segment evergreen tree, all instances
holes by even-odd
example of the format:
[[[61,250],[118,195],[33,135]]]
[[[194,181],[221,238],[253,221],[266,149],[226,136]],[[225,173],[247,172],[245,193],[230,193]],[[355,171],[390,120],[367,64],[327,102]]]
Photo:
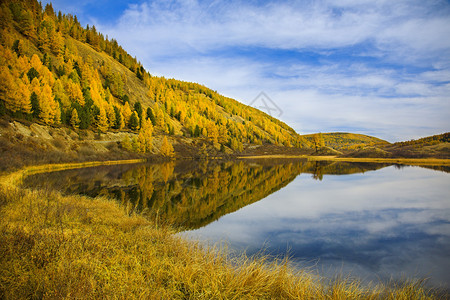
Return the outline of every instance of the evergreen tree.
[[[200,127],[197,125],[196,124],[194,131],[194,137],[199,137],[201,133]]]
[[[33,91],[31,94],[30,98],[30,102],[32,107],[32,115],[34,118],[38,118],[40,114],[39,100],[37,94]]]
[[[147,109],[146,115],[147,113],[147,118],[149,118],[153,126],[157,125],[156,124],[156,120],[152,110],[149,106]]]
[[[34,78],[39,78],[39,74],[35,68],[33,67],[31,67],[27,73],[28,78],[31,83]]]
[[[122,114],[120,110],[117,106],[114,106],[115,119],[113,127],[115,129],[122,129],[124,124],[123,123],[123,118]]]
[[[137,130],[139,126],[139,119],[136,112],[134,111],[131,115],[129,121],[129,128],[132,130]]]
[[[139,119],[139,126],[142,126],[142,122],[143,110],[142,105],[140,101],[136,101],[134,105],[134,109],[136,112]]]

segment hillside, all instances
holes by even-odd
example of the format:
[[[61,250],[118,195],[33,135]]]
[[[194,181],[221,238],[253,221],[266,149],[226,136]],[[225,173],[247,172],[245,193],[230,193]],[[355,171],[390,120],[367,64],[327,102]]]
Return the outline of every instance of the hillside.
[[[261,111],[224,96],[200,84],[152,76],[137,59],[130,56],[116,41],[98,32],[94,26],[81,27],[76,16],[54,11],[50,3],[43,7],[35,0],[14,0],[1,3],[0,9],[0,171],[29,164],[56,162],[153,157],[216,157],[264,155],[278,154],[285,155],[335,155],[359,157],[449,157],[448,139],[436,141],[436,137],[394,144],[366,135],[336,132],[301,136],[286,124]]]
[[[378,146],[390,144],[387,141],[371,136],[360,134],[351,133],[335,132],[332,133],[324,133],[304,135],[303,136],[308,142],[314,143],[314,138],[321,135],[323,139],[323,146],[331,148],[339,151],[346,150],[355,150],[369,146]]]
[[[284,123],[254,108],[227,97],[199,84],[152,76],[137,59],[132,57],[113,39],[106,37],[93,26],[82,27],[75,16],[54,12],[51,3],[43,7],[35,0],[15,0],[1,3],[0,11],[0,117],[23,122],[30,124],[35,123],[52,128],[70,128],[78,134],[84,130],[103,135],[109,132],[128,132],[127,139],[118,143],[121,148],[130,152],[172,155],[170,151],[166,153],[159,148],[163,144],[154,140],[155,136],[166,136],[170,146],[175,142],[191,145],[193,140],[198,140],[196,147],[206,149],[212,148],[223,154],[240,152],[252,145],[276,145],[284,147],[300,147],[308,145],[294,130]]]
[[[374,137],[360,134],[335,132],[337,133],[320,133],[301,136],[316,149],[310,154],[315,155],[327,155],[343,157],[362,158],[429,158],[446,159],[450,158],[450,143],[449,139],[450,133],[446,133],[409,141],[393,143],[392,144],[384,140]]]
[[[383,151],[384,150],[390,153],[395,157],[412,157],[421,158],[425,157],[446,158],[450,158],[450,134],[448,131],[447,133],[421,138],[416,140],[412,140],[403,142],[399,142],[383,147]]]
[[[366,157],[375,158],[431,158],[446,159],[450,158],[450,140],[449,142],[450,133],[445,133],[443,134],[426,137],[416,140],[412,140],[403,142],[399,142],[391,144],[381,144],[359,148],[357,150],[345,153],[344,157],[358,157],[362,158]]]

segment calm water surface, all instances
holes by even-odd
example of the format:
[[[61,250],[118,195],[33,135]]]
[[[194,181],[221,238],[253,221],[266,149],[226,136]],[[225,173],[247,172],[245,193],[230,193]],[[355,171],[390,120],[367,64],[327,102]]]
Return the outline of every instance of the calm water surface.
[[[66,193],[79,193],[94,196],[101,194],[116,197],[128,212],[137,212],[161,222],[167,222],[184,229],[181,235],[211,244],[224,241],[232,251],[244,251],[251,255],[261,251],[276,256],[289,255],[293,263],[303,267],[311,267],[320,274],[331,276],[339,273],[358,277],[366,281],[400,280],[406,278],[429,278],[429,285],[450,288],[450,176],[447,172],[415,167],[402,167],[377,164],[361,164],[294,161],[254,161],[250,162],[231,162],[169,163],[157,165],[108,166],[64,171],[35,175],[27,179],[27,186],[46,186],[59,189]]]

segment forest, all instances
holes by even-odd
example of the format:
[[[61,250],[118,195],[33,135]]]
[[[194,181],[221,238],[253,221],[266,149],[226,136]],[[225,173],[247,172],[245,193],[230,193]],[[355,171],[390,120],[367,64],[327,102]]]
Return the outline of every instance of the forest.
[[[0,9],[0,115],[57,127],[67,127],[77,130],[92,130],[101,134],[110,131],[125,131],[137,133],[133,139],[122,141],[123,148],[136,152],[144,153],[152,151],[152,136],[160,134],[201,139],[218,150],[231,152],[242,151],[245,145],[271,144],[289,147],[301,147],[309,144],[289,126],[265,113],[232,99],[223,96],[200,84],[152,76],[137,59],[130,56],[115,40],[98,32],[94,26],[82,27],[76,16],[55,12],[51,4],[42,5],[36,0],[2,2]],[[170,156],[174,152],[166,145],[163,153]]]

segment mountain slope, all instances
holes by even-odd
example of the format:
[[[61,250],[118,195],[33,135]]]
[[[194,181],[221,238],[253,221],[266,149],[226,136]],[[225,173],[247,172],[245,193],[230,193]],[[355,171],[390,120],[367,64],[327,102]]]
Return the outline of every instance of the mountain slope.
[[[36,0],[2,2],[0,6],[0,72],[0,114],[53,126],[69,126],[75,129],[87,129],[104,133],[108,131],[129,131],[138,134],[129,149],[138,152],[155,152],[150,141],[154,135],[168,135],[199,139],[204,144],[224,153],[238,152],[250,145],[271,144],[290,147],[302,147],[306,143],[294,130],[282,122],[258,110],[221,95],[199,84],[153,76],[143,68],[142,64],[132,57],[115,41],[96,31],[95,26],[83,28],[75,16],[55,13],[50,3],[43,8]]]
[[[345,150],[355,150],[366,147],[371,146],[378,146],[390,144],[387,141],[371,136],[360,134],[350,133],[336,132],[331,133],[326,133],[316,134],[302,135],[305,139],[314,144],[314,137],[318,135],[322,135],[323,139],[324,146],[340,151]]]

